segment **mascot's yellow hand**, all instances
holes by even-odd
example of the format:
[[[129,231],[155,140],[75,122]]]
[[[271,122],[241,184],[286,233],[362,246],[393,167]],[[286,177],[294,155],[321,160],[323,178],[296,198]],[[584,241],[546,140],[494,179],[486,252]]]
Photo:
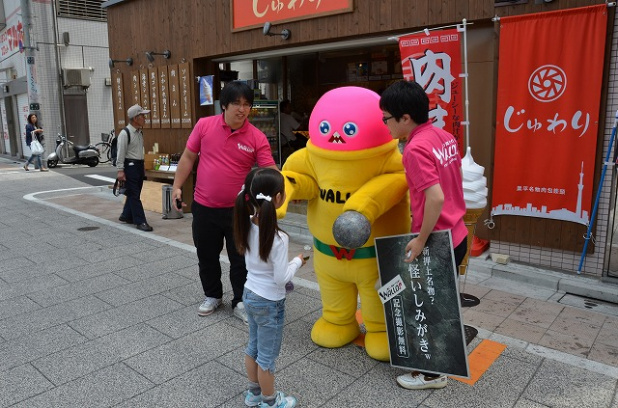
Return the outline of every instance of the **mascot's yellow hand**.
[[[286,197],[284,203],[276,210],[277,218],[280,219],[284,218],[287,212],[288,204],[289,206],[290,201],[294,201],[294,194],[296,190],[296,183],[294,178],[286,176],[283,172],[284,177]]]

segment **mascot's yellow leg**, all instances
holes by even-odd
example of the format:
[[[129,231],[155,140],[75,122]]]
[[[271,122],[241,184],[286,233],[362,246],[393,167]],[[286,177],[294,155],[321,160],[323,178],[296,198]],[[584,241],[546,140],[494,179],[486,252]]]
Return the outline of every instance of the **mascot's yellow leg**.
[[[356,285],[346,271],[349,261],[339,261],[335,258],[326,256],[316,251],[314,255],[314,266],[322,300],[322,317],[314,324],[311,334],[312,341],[319,346],[330,348],[341,347],[353,341],[360,333],[360,328],[356,320],[357,298],[357,290]]]
[[[367,354],[371,357],[376,360],[383,361],[387,362],[390,361],[390,354],[388,346],[388,340],[386,332],[367,332],[365,336],[365,346]]]
[[[328,348],[338,348],[347,345],[357,338],[360,333],[359,325],[355,322],[345,325],[337,325],[326,321],[324,317],[320,317],[314,325],[311,334],[311,338],[314,343],[320,346]]]
[[[381,361],[390,361],[390,355],[383,308],[382,304],[375,288],[375,282],[378,278],[378,274],[374,264],[374,269],[373,273],[368,272],[364,275],[368,277],[358,281],[358,288],[361,300],[361,311],[364,324],[367,332],[365,336],[365,346],[367,354],[374,359]]]

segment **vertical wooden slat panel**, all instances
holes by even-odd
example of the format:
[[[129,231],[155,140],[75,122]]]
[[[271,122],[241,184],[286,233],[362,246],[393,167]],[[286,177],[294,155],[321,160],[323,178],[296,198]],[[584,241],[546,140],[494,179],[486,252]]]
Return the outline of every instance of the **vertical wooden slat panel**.
[[[532,219],[529,217],[515,217],[515,230],[517,237],[518,242],[523,243],[528,243],[530,240],[530,235],[531,229],[530,227]]]
[[[160,105],[158,89],[158,71],[156,67],[148,68],[148,83],[150,99],[150,120],[152,128],[160,128]]]
[[[191,90],[193,86],[193,82],[190,68],[188,63],[179,64],[179,86],[181,106],[181,124],[182,128],[192,128],[192,101]]]
[[[140,74],[139,70],[134,70],[130,72],[131,94],[131,100],[127,107],[137,104],[141,104],[142,103],[140,83]]]
[[[231,1],[218,1],[213,11],[218,14],[212,14],[210,19],[216,28],[216,33],[214,33],[218,47],[218,53],[224,53],[230,49],[231,36],[231,29],[229,20],[230,18],[230,7]],[[215,22],[212,21],[212,17],[215,17]]]
[[[392,9],[392,2],[384,2],[380,1],[382,2],[378,2],[379,6],[379,19],[378,21],[379,25],[376,30],[379,31],[386,31],[391,29],[390,20]]]
[[[443,19],[443,9],[447,7],[446,0],[436,0],[438,1],[431,2],[428,7],[428,17],[429,21],[434,22],[439,21]]]
[[[536,220],[531,220],[530,225],[530,245],[535,246],[541,246],[541,247],[545,246],[545,241],[546,229],[545,220],[541,219],[534,219]]]
[[[140,90],[141,100],[141,106],[145,109],[150,109],[150,88],[148,74],[148,69],[144,69],[139,71]],[[151,128],[150,115],[146,115],[146,120],[143,127],[146,128]]]
[[[158,86],[160,113],[160,118],[161,128],[171,128],[171,112],[169,103],[170,99],[169,94],[169,89],[168,66],[158,66]]]
[[[549,220],[544,220],[546,229],[545,238],[545,243],[548,247],[553,248],[560,248],[561,224],[561,222],[556,220],[551,220],[547,219]]]
[[[123,77],[122,73],[118,72],[113,72],[111,77],[112,81],[112,105],[114,108],[114,113],[116,128],[121,128],[126,125],[124,101],[125,95],[123,81]]]
[[[514,218],[509,216],[505,217],[506,216],[502,216],[497,219],[498,222],[501,222],[500,231],[500,240],[508,242],[518,242],[518,235],[516,229],[516,222],[503,222],[507,217]]]
[[[468,18],[469,12],[469,7],[468,0],[458,0],[456,3],[454,21],[456,23],[460,23],[464,18]]]
[[[170,98],[171,122],[171,127],[176,129],[181,127],[181,104],[180,99],[179,78],[178,65],[171,65],[168,69],[169,74],[168,76],[169,80]]]

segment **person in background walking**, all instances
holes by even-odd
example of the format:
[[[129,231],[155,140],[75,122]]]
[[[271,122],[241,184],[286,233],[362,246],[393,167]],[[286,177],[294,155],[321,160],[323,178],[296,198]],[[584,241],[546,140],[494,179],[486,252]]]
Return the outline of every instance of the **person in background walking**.
[[[135,224],[137,229],[144,231],[152,231],[153,229],[147,222],[140,196],[142,190],[145,171],[144,166],[144,153],[142,128],[145,122],[145,115],[151,112],[143,108],[137,104],[130,107],[127,111],[129,122],[127,129],[130,133],[129,136],[124,129],[118,134],[117,147],[118,148],[116,165],[118,170],[117,175],[117,180],[125,182],[126,192],[126,198],[122,213],[118,219],[122,222]]]
[[[27,116],[26,133],[26,143],[29,148],[34,136],[39,143],[43,144],[43,130],[38,124],[38,118],[36,114],[32,113]],[[31,154],[30,158],[27,161],[24,166],[25,171],[29,171],[29,164],[36,159],[38,167],[40,171],[45,172],[49,169],[42,167],[42,161],[41,154]]]
[[[243,290],[247,274],[244,257],[238,253],[234,244],[233,233],[233,211],[235,199],[247,174],[256,163],[261,167],[277,168],[271,154],[271,149],[265,134],[259,130],[247,120],[253,104],[254,96],[253,90],[245,83],[238,81],[228,83],[221,91],[219,99],[223,114],[202,118],[198,121],[190,135],[176,171],[173,186],[172,198],[176,204],[182,201],[182,188],[199,155],[192,211],[193,218],[192,227],[193,239],[199,262],[199,273],[205,299],[198,309],[198,315],[205,316],[212,314],[222,303],[223,289],[221,279],[222,272],[219,258],[225,240],[230,266],[230,280],[233,291],[232,304],[234,315],[246,323],[247,319],[242,300]]]
[[[468,232],[463,220],[466,210],[463,192],[460,156],[458,152],[456,139],[450,133],[433,125],[429,117],[429,100],[423,88],[417,82],[401,80],[391,85],[382,93],[379,104],[383,114],[383,121],[388,127],[393,138],[406,141],[403,153],[403,163],[409,188],[412,219],[411,231],[419,234],[405,246],[404,262],[411,262],[421,254],[431,232],[439,230],[451,230],[457,270],[467,251],[467,236]],[[438,389],[447,386],[447,376],[415,371],[397,377],[397,383],[405,389]],[[439,156],[436,152],[455,152],[449,157]],[[434,274],[442,271],[433,271]]]
[[[248,318],[249,338],[245,353],[245,365],[250,385],[245,393],[245,405],[250,406],[289,408],[296,406],[296,398],[275,391],[274,382],[275,361],[279,353],[282,344],[286,291],[286,283],[291,281],[298,269],[306,263],[301,253],[288,262],[289,236],[278,227],[276,211],[284,202],[285,196],[283,175],[277,169],[253,169],[246,178],[243,187],[235,200],[234,219],[234,240],[239,253],[244,255],[248,273],[244,289],[243,301]]]

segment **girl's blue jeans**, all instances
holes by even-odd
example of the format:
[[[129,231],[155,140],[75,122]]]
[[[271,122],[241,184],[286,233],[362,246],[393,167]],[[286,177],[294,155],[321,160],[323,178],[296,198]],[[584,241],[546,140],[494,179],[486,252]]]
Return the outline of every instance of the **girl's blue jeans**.
[[[245,288],[243,295],[243,302],[248,319],[249,331],[249,340],[245,352],[250,357],[255,360],[260,368],[264,371],[269,371],[274,374],[275,368],[275,362],[279,354],[282,342],[284,321],[285,298],[278,301],[272,301],[264,298]]]

